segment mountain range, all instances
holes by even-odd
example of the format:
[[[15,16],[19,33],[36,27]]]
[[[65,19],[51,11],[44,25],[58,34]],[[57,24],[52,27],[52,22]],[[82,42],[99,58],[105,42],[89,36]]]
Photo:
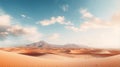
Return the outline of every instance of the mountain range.
[[[70,44],[60,45],[50,44],[44,41],[38,41],[40,42],[30,43],[32,44],[27,44],[26,47],[41,48],[88,48],[88,46],[76,44]]]

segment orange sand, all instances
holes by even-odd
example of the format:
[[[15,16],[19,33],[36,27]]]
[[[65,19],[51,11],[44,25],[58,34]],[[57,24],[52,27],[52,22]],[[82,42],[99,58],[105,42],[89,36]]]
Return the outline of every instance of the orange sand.
[[[10,52],[0,51],[0,67],[120,67],[120,55],[113,56],[104,58],[95,58],[87,59],[87,58],[83,60],[84,59],[78,58],[73,58],[61,56],[54,55],[50,54],[48,55],[44,55],[40,57],[39,55],[39,57],[35,57],[23,55]],[[55,57],[54,59],[52,58]]]

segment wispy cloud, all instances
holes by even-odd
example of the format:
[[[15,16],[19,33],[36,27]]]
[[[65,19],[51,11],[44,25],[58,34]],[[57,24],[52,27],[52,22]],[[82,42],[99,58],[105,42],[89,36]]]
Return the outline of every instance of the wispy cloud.
[[[23,18],[30,19],[30,17],[24,14],[21,14],[22,19]]]
[[[27,16],[23,14],[20,16],[24,18]]]
[[[119,27],[120,25],[120,24],[117,24],[120,22],[119,18],[120,20],[120,12],[114,14],[110,20],[111,21],[107,21],[95,16],[86,9],[82,9],[81,8],[80,13],[82,16],[81,17],[84,21],[78,26],[80,27],[76,27],[75,24],[74,24],[70,21],[66,20],[64,16],[53,17],[52,16],[50,20],[45,19],[47,20],[43,20],[36,23],[40,24],[44,26],[47,26],[57,23],[65,25],[65,28],[76,32],[85,31],[92,29],[110,29],[108,28],[113,29],[118,29],[115,27]]]
[[[103,20],[97,17],[92,14],[87,10],[86,9],[82,9],[80,12],[82,15],[82,19],[85,21],[81,24],[80,25],[79,27],[73,26],[75,25],[70,26],[66,26],[67,29],[78,32],[81,31],[86,31],[92,29],[119,29],[115,27],[119,27],[120,25],[119,21],[120,22],[119,18],[120,20],[120,12],[116,13],[111,17],[110,21]]]
[[[75,32],[79,32],[80,30],[80,29],[72,25],[73,26],[65,26],[66,29],[71,30]]]
[[[93,16],[90,12],[89,13],[87,9],[81,9],[80,12],[82,14],[82,18],[86,18],[84,19],[88,18],[92,18]]]
[[[47,19],[40,21],[38,21],[37,24],[42,24],[40,25],[46,26],[51,25],[57,23],[65,25],[71,25],[73,24],[69,21],[66,21],[65,17],[63,16],[59,16],[57,17],[51,17],[51,19],[49,20],[45,20]]]
[[[68,11],[69,7],[69,6],[70,5],[66,4],[61,7],[64,12]]]

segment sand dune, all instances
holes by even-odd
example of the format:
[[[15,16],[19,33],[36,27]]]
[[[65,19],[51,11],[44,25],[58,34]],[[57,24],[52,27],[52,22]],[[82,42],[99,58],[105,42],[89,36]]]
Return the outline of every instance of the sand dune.
[[[120,60],[120,55],[113,56],[104,58],[99,58],[87,59],[81,60],[80,58],[74,59],[76,58],[69,58],[61,56],[51,55],[53,54],[45,55],[41,56],[43,57],[35,57],[23,55],[10,52],[8,52],[0,51],[0,67],[120,67],[120,62],[119,64]],[[55,57],[54,60],[51,58],[52,59],[48,58],[44,58],[46,57]],[[58,58],[60,59],[57,59]]]
[[[58,55],[52,54],[47,54],[45,55],[37,56],[40,58],[45,58],[55,60],[57,60],[62,61],[60,60],[64,61],[62,60],[66,61],[71,60],[69,61],[74,60],[79,60],[77,59],[82,60],[89,59],[98,58],[90,55],[76,55],[78,56],[74,55],[76,56],[72,55],[69,56],[65,54],[60,55],[62,54],[56,54]]]

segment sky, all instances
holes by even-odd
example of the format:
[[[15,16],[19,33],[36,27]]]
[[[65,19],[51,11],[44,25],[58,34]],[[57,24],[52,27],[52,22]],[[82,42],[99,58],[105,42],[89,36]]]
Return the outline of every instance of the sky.
[[[80,45],[85,45],[90,47],[99,48],[120,48],[120,4],[120,0],[0,0],[0,47],[5,47],[22,46],[26,44],[27,44],[40,41],[43,40],[49,43],[55,44],[58,45],[62,45],[70,43],[72,43]]]

